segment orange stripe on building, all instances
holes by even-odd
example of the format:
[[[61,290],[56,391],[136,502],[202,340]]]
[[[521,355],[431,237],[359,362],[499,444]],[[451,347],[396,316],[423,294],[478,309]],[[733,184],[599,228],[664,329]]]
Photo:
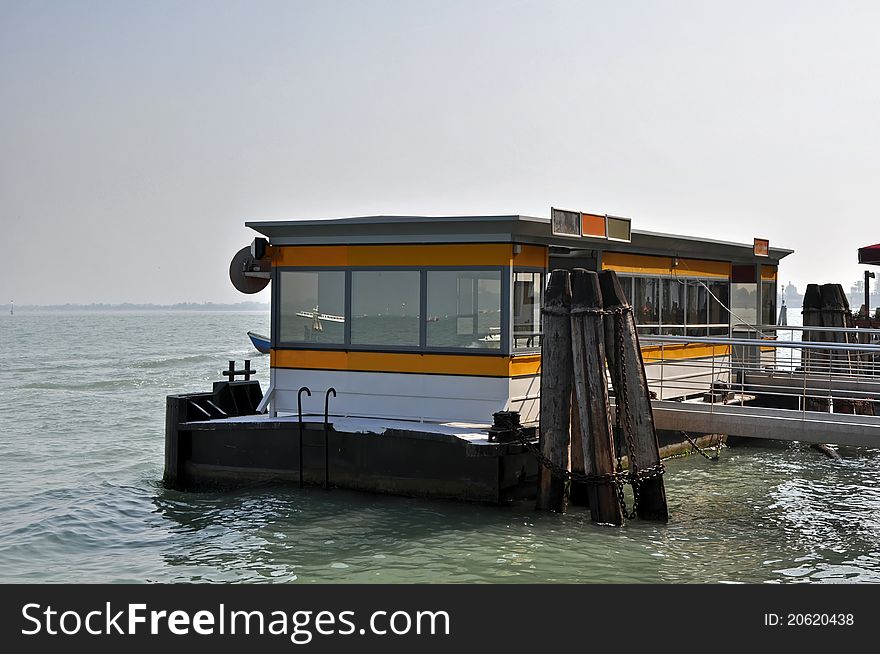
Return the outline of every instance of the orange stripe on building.
[[[673,257],[640,255],[615,252],[607,252],[602,255],[602,269],[607,270],[613,270],[617,272],[644,275],[672,275],[685,277],[730,278],[730,263],[717,261],[682,258],[678,258],[678,265],[673,267]]]
[[[530,355],[513,357],[510,361],[509,368],[509,376],[514,377],[536,375],[540,373],[541,361],[541,354]]]
[[[430,374],[465,376],[506,377],[520,377],[540,374],[541,364],[541,354],[523,355],[517,357],[371,352],[272,349],[270,355],[270,365],[274,368],[345,371]],[[730,347],[725,345],[683,344],[670,344],[662,346],[646,346],[641,348],[643,358],[646,363],[663,359],[670,360],[730,355]]]
[[[520,252],[513,255],[513,266],[534,267],[546,269],[549,265],[549,248],[544,246],[528,245],[519,245]]]
[[[538,374],[540,367],[540,354],[520,357],[398,353],[308,350],[295,350],[273,349],[270,353],[270,365],[274,368],[374,372],[435,374],[463,376],[508,377]]]
[[[641,349],[643,360],[647,363],[652,361],[667,360],[673,360],[710,357],[715,356],[726,356],[730,354],[730,346],[726,345],[707,345],[699,343],[692,344],[669,344],[661,346],[643,346]]]
[[[778,267],[774,266],[766,265],[761,265],[761,279],[768,281],[775,281],[777,278]]]
[[[273,249],[273,265],[287,267],[371,267],[418,266],[522,266],[547,268],[548,248],[542,246],[520,245],[518,253],[514,254],[514,245],[509,243],[490,243],[486,244],[401,245],[279,246]]]

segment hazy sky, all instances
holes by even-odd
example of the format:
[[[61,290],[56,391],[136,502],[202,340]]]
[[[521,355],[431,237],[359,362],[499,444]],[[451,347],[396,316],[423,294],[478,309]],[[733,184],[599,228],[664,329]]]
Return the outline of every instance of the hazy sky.
[[[880,240],[877,212],[880,169],[880,2],[647,2],[451,1],[49,2],[0,0],[0,251],[3,257],[0,300],[23,304],[114,302],[243,301],[227,280],[228,260],[254,237],[243,221],[376,214],[518,213],[547,216],[551,205],[629,216],[636,228],[748,242],[756,235],[797,251],[782,263],[781,281],[850,283],[861,276],[855,250]]]

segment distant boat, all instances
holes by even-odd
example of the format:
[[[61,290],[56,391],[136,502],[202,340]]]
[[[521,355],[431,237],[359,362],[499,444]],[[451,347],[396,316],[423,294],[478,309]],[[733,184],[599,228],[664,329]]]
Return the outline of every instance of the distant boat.
[[[247,333],[254,347],[261,353],[269,353],[271,345],[270,338],[250,331]]]
[[[14,315],[14,302],[12,301],[10,301],[10,315]]]
[[[341,323],[345,322],[344,316],[322,313],[320,313],[319,308],[316,306],[313,311],[299,311],[294,315],[313,320],[313,330],[319,332],[323,331],[323,326],[321,321],[325,321]]]

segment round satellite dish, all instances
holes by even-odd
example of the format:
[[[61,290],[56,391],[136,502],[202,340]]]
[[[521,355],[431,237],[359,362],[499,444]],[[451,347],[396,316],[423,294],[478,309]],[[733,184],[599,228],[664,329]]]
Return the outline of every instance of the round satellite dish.
[[[262,290],[268,285],[270,280],[268,275],[264,277],[246,276],[244,271],[252,269],[254,261],[249,245],[238,251],[231,261],[229,271],[230,279],[234,287],[239,291],[246,294],[253,294]]]

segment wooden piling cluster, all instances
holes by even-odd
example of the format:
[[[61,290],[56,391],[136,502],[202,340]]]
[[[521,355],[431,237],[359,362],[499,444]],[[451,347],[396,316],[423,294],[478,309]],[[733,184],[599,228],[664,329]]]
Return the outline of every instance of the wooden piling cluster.
[[[565,481],[570,480],[569,495],[572,503],[590,506],[592,521],[620,526],[626,518],[622,487],[625,481],[633,485],[634,509],[630,515],[665,522],[668,517],[658,446],[645,373],[632,311],[612,270],[600,274],[582,269],[552,271],[545,295],[543,321],[541,396],[541,464],[536,508],[563,513],[566,504]],[[619,449],[615,445],[606,371],[606,362],[611,374],[617,412],[618,442],[624,443],[630,470],[624,474],[620,467]]]
[[[802,313],[804,327],[812,326],[831,328],[840,328],[852,326],[851,311],[841,284],[808,284],[804,297]],[[849,352],[829,349],[806,351],[803,356],[805,370],[826,372],[847,373],[852,372],[852,358]],[[847,344],[857,342],[849,333],[805,330],[803,340]]]
[[[854,326],[848,301],[841,284],[808,284],[803,301],[803,326],[841,328]],[[802,351],[802,365],[804,374],[816,373],[825,374],[857,374],[866,366],[861,356],[856,353],[845,350],[827,350]],[[869,401],[854,399],[834,399],[832,408],[829,398],[812,398],[805,398],[806,409],[813,411],[831,411],[838,413],[873,415],[873,404]],[[857,344],[860,340],[857,335],[845,332],[834,332],[805,330],[803,334],[804,340],[816,342],[826,342],[838,344]]]

